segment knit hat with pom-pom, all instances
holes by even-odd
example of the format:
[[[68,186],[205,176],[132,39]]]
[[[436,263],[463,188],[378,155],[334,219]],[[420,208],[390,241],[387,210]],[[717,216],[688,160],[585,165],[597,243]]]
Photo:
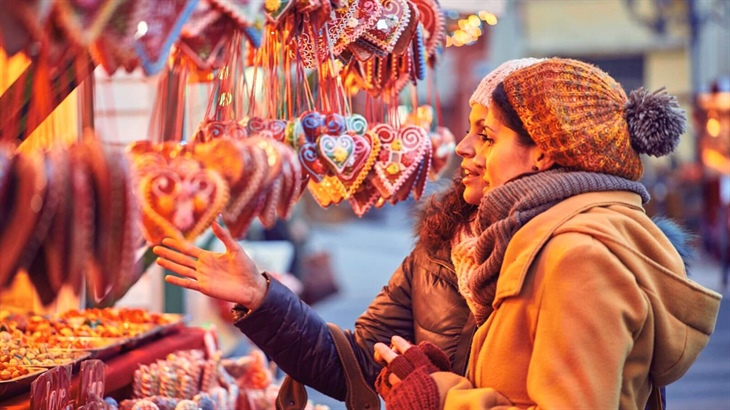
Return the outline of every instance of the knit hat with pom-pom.
[[[491,104],[492,93],[497,85],[502,82],[505,77],[511,73],[522,68],[527,67],[545,59],[527,58],[521,59],[515,59],[506,61],[485,76],[471,96],[469,102],[470,106],[478,104],[488,108]]]
[[[644,173],[639,154],[662,156],[672,152],[677,147],[680,135],[685,131],[686,119],[675,98],[667,94],[663,88],[651,94],[642,89],[634,91],[627,97],[621,85],[605,72],[592,65],[572,59],[551,58],[514,72],[504,78],[503,85],[509,101],[522,121],[525,128],[538,147],[548,154],[558,165],[578,170],[610,174],[637,181]]]

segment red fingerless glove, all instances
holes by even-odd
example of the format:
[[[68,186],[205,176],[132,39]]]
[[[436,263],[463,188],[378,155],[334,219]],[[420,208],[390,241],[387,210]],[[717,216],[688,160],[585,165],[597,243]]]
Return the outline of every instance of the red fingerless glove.
[[[400,355],[387,366],[382,369],[376,380],[375,386],[379,394],[385,399],[388,409],[437,409],[440,403],[437,387],[434,380],[428,375],[437,371],[450,371],[450,361],[441,349],[429,342],[422,342],[410,348],[402,355]],[[389,377],[391,373],[396,375],[402,381],[394,387],[389,383]]]
[[[419,367],[411,372],[408,377],[404,379],[393,388],[389,397],[386,401],[386,410],[440,410],[440,398],[437,386],[435,380],[430,377],[430,372],[424,367]]]

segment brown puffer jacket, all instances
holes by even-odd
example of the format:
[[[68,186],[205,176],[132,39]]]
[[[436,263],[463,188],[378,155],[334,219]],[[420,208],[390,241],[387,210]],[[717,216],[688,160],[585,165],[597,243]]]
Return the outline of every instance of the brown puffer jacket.
[[[416,343],[427,340],[437,345],[449,355],[455,372],[465,374],[472,337],[475,331],[475,322],[464,300],[459,294],[454,269],[450,261],[448,248],[431,255],[418,243],[356,323],[354,332],[345,332],[350,339],[364,375],[372,386],[381,368],[373,359],[373,345],[377,342],[389,343],[394,334]],[[345,374],[325,321],[283,285],[273,279],[269,291],[262,306],[236,322],[236,326],[277,363],[280,368],[294,379],[336,399],[344,400],[346,395]]]

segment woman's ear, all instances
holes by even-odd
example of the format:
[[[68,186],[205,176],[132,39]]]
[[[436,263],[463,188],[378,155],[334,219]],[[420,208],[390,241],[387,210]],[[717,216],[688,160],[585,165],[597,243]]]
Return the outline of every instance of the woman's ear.
[[[551,156],[542,151],[543,150],[538,149],[537,153],[537,157],[535,161],[535,167],[540,171],[544,171],[550,169],[555,163]]]

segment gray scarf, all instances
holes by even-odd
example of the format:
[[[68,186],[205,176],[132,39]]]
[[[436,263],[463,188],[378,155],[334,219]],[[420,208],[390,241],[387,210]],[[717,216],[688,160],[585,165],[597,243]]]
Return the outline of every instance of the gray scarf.
[[[511,181],[488,192],[482,199],[478,212],[476,236],[470,237],[468,232],[462,234],[460,242],[452,247],[452,260],[456,268],[460,291],[467,301],[474,314],[478,324],[484,323],[493,310],[492,305],[495,295],[497,282],[507,246],[513,235],[524,225],[534,217],[567,198],[583,193],[609,191],[628,191],[636,193],[641,196],[644,204],[649,201],[649,195],[645,187],[640,183],[612,175],[579,171],[571,171],[561,168],[524,176]]]

